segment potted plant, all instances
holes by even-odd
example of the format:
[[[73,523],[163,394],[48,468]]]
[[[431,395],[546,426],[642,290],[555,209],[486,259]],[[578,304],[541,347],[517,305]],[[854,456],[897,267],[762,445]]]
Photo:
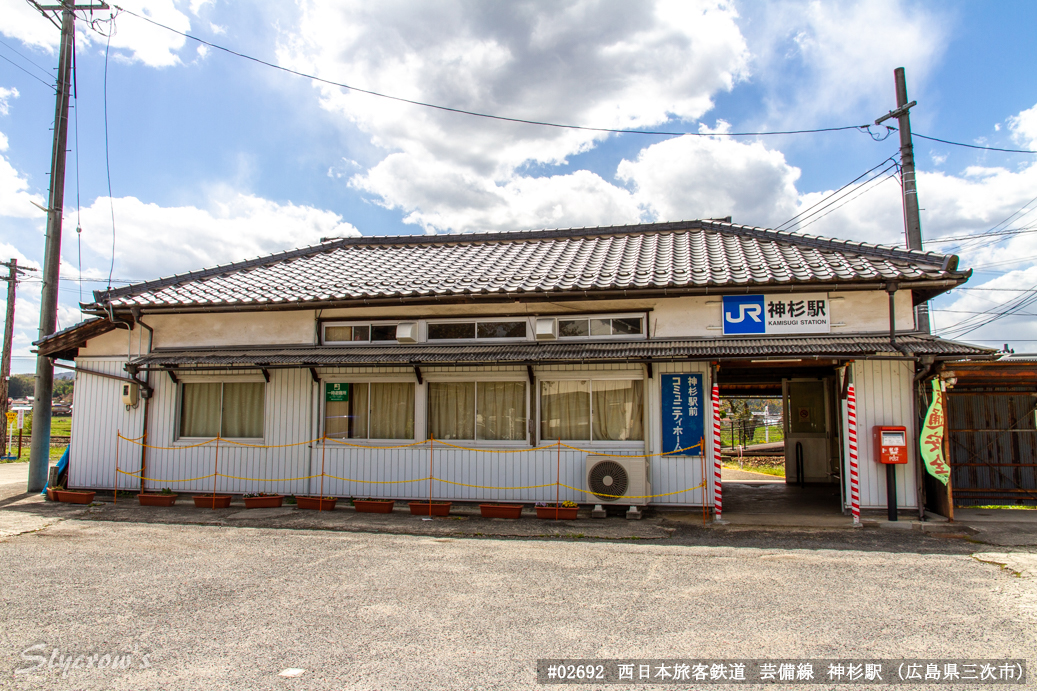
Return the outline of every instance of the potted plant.
[[[84,504],[90,504],[93,500],[95,495],[95,491],[90,491],[68,490],[60,486],[56,486],[53,493],[56,500],[63,503]]]
[[[323,497],[315,496],[297,496],[296,499],[298,509],[329,511],[335,508],[338,498],[327,496]]]
[[[177,494],[173,493],[171,489],[167,487],[162,489],[160,493],[141,493],[137,494],[140,506],[159,506],[168,507],[174,505],[178,496]]]
[[[276,508],[281,506],[284,499],[284,495],[261,492],[256,493],[247,493],[243,495],[244,502],[247,509],[258,508]]]
[[[213,509],[224,508],[229,508],[232,499],[232,495],[206,494],[204,495],[195,495],[193,498],[194,503],[197,508],[209,508]]]
[[[353,499],[353,506],[357,512],[378,513],[391,513],[394,507],[395,502],[393,500],[379,499]]]
[[[537,502],[536,507],[537,517],[543,519],[553,519],[572,520],[577,518],[578,505],[572,501],[566,501],[559,504],[553,503]]]
[[[450,511],[451,502],[432,502],[424,501],[409,502],[410,513],[413,515],[428,516],[448,516]]]
[[[517,519],[521,517],[521,513],[523,508],[523,504],[480,504],[479,506],[482,517],[487,518],[496,518]]]

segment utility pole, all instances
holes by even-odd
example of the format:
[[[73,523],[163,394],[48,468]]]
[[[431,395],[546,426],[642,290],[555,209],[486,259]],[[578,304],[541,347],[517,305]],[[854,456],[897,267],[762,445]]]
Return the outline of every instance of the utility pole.
[[[19,274],[36,269],[17,267],[17,258],[13,258],[7,263],[0,263],[0,266],[6,266],[9,270],[8,278],[0,280],[7,280],[8,284],[5,327],[2,354],[0,358],[0,424],[0,447],[6,454],[7,444],[7,427],[6,414],[8,410],[9,386],[13,340],[16,293],[16,286]]]
[[[42,340],[56,331],[66,153],[74,24],[76,10],[108,9],[108,5],[101,1],[99,5],[76,5],[73,0],[45,6],[32,3],[50,21],[54,21],[47,12],[61,12],[60,38],[50,184],[47,212],[48,216],[44,257],[41,307],[38,337]],[[42,355],[37,357],[30,460],[27,488],[29,492],[39,492],[46,486],[48,472],[54,369],[51,359]]]
[[[916,177],[909,109],[918,104],[914,101],[908,101],[905,72],[903,67],[894,69],[897,108],[874,121],[878,125],[888,119],[897,118],[900,142],[903,200],[903,210],[905,226],[906,244],[909,250],[923,250],[920,222],[919,208],[917,196]],[[931,333],[931,328],[928,304],[924,302],[915,307],[915,316],[916,328],[925,333]]]

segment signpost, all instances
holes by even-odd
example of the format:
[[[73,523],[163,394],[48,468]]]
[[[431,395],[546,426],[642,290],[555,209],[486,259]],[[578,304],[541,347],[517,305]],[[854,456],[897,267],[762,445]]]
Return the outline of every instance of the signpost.
[[[776,294],[736,295],[723,297],[723,335],[752,335],[830,333],[831,328],[829,299],[827,293],[801,293],[791,294]]]
[[[326,383],[326,402],[349,402],[349,390],[350,384],[346,383]]]
[[[665,374],[661,378],[662,394],[662,403],[661,408],[663,428],[662,450],[665,455],[690,456],[699,456],[704,454],[704,450],[697,447],[682,452],[678,451],[698,444],[704,436],[704,421],[705,407],[703,399],[703,387],[702,374]]]

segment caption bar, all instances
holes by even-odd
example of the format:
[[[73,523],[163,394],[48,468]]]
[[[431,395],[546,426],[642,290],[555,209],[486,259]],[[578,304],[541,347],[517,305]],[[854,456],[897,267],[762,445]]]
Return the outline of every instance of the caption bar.
[[[629,660],[623,659],[560,659],[537,661],[538,684],[657,684],[695,682],[699,684],[834,684],[844,683],[865,684],[1026,684],[1026,662],[1020,659],[942,659],[930,660],[908,659],[800,659],[784,660],[722,659],[718,660],[700,659]]]

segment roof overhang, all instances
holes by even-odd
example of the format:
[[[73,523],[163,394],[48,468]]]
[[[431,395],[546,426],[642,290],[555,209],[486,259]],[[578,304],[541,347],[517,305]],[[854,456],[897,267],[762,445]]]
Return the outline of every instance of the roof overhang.
[[[314,346],[218,348],[160,350],[131,361],[133,366],[148,370],[265,369],[351,367],[385,367],[636,363],[778,359],[801,358],[805,360],[904,359],[913,360],[925,356],[937,358],[996,357],[995,351],[921,334],[898,334],[895,346],[890,343],[887,335],[868,335],[750,338],[742,337],[601,342],[529,343],[470,345],[399,345],[340,347]]]

